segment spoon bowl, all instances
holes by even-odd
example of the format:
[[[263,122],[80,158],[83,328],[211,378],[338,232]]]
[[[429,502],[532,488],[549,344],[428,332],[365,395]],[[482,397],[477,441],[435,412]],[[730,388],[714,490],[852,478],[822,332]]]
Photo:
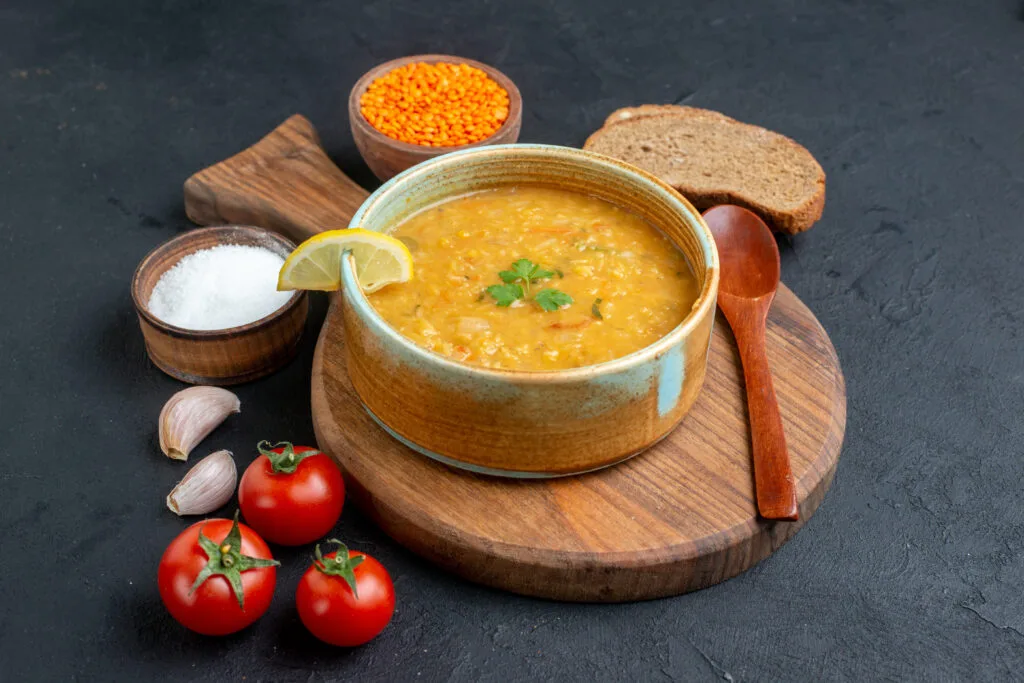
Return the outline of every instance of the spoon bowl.
[[[714,237],[720,255],[721,273],[718,295],[727,294],[748,299],[774,295],[780,281],[780,257],[776,243],[768,226],[755,214],[741,207],[732,205],[721,205],[708,210],[703,216]]]

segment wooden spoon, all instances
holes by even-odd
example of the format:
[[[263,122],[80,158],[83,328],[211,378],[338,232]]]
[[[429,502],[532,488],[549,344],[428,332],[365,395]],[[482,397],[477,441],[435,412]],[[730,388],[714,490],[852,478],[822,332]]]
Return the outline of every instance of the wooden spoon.
[[[773,236],[766,224],[755,214],[739,206],[721,205],[708,210],[703,215],[715,239],[720,259],[720,279],[718,304],[733,331],[743,365],[751,427],[753,462],[757,504],[761,516],[768,519],[798,520],[797,498],[781,419],[766,353],[766,327],[767,315],[780,281],[780,256]]]

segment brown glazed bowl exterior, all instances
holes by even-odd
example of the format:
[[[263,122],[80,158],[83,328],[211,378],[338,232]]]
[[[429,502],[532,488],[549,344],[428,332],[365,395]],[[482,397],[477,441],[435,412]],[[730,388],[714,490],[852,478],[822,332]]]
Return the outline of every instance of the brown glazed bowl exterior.
[[[520,133],[522,118],[522,97],[516,85],[506,76],[495,68],[473,60],[449,55],[427,54],[404,57],[381,64],[363,75],[351,90],[348,103],[349,121],[355,143],[368,166],[380,180],[385,181],[397,174],[417,164],[450,152],[488,145],[515,143]],[[498,130],[488,138],[472,144],[446,147],[429,147],[402,142],[391,138],[374,128],[363,116],[360,109],[360,99],[373,81],[396,68],[415,62],[436,63],[462,63],[482,70],[508,92],[510,102],[508,118]]]
[[[136,269],[132,283],[132,296],[150,359],[164,372],[182,381],[193,384],[228,385],[250,381],[272,373],[294,358],[308,312],[308,298],[305,292],[295,292],[282,307],[260,320],[241,326],[221,330],[199,331],[185,329],[164,323],[149,311],[147,304],[154,287],[162,275],[188,254],[223,244],[233,244],[264,247],[286,258],[296,246],[289,240],[261,228],[246,226],[217,226],[197,229],[179,235],[157,247],[144,258]]]
[[[607,363],[555,372],[529,372],[488,369],[457,362],[425,349],[399,334],[378,315],[359,287],[351,260],[343,261],[341,306],[345,326],[347,366],[354,388],[371,416],[396,438],[417,451],[451,465],[482,473],[520,477],[548,477],[584,472],[619,462],[650,447],[675,427],[692,406],[703,384],[717,298],[719,263],[714,241],[699,212],[673,189],[643,171],[613,159],[577,149],[540,145],[489,146],[450,154],[404,172],[372,194],[355,215],[350,226],[386,232],[414,212],[442,200],[478,190],[511,185],[540,184],[597,196],[642,216],[660,229],[685,253],[701,285],[699,297],[686,320],[651,346]]]

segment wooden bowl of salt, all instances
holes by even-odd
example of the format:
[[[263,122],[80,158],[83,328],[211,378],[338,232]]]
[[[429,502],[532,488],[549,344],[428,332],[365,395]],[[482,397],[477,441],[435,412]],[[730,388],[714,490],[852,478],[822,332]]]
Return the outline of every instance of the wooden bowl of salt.
[[[221,226],[196,229],[182,234],[158,246],[143,259],[135,271],[132,283],[132,296],[150,359],[164,372],[189,384],[228,385],[250,381],[272,373],[295,357],[308,311],[308,299],[305,292],[277,292],[275,286],[280,265],[296,246],[288,240],[264,229],[248,226]]]

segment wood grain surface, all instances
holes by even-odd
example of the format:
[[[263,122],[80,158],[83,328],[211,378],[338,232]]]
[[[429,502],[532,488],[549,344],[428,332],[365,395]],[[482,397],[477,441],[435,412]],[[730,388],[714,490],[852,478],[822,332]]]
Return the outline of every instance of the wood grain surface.
[[[816,318],[789,289],[781,285],[769,315],[766,342],[799,498],[799,522],[767,521],[757,516],[751,461],[750,433],[741,367],[734,338],[721,316],[715,326],[703,392],[679,428],[650,450],[622,464],[587,475],[540,481],[499,479],[453,470],[409,450],[382,431],[359,404],[348,377],[340,308],[335,301],[320,334],[312,375],[312,415],[320,447],[340,461],[354,501],[399,543],[467,579],[519,593],[555,599],[583,601],[627,601],[671,595],[709,586],[746,570],[782,545],[812,516],[832,481],[844,436],[846,413],[845,386],[834,348]],[[254,146],[190,178],[185,187],[188,216],[201,223],[252,222],[299,239],[323,229],[343,227],[368,193],[348,179],[325,155],[309,122],[296,114]]]
[[[348,380],[340,308],[334,304],[322,331],[313,366],[312,401],[314,425],[320,447],[339,459],[354,501],[391,536],[417,553],[470,580],[523,594],[572,601],[627,601],[673,595],[712,585],[744,571],[784,544],[816,510],[832,481],[844,435],[846,414],[844,381],[833,347],[822,327],[798,298],[783,285],[768,318],[767,346],[796,480],[800,522],[771,522],[758,517],[752,475],[750,439],[741,369],[734,339],[722,318],[715,326],[704,390],[682,425],[652,449],[622,464],[586,475],[539,481],[499,479],[450,469],[406,448],[382,431],[365,412]]]

